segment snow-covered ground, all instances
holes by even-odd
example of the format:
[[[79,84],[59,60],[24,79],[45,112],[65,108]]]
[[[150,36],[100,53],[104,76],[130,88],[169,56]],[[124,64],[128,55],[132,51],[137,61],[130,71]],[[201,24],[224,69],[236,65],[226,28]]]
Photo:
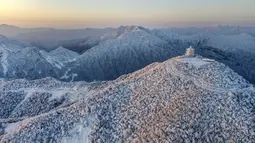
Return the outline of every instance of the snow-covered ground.
[[[188,58],[183,58],[177,59],[177,60],[182,62],[191,64],[195,66],[197,68],[199,68],[205,65],[207,65],[211,63],[209,60],[196,58],[192,58],[186,57]]]
[[[254,117],[253,111],[254,105],[254,86],[250,84],[244,79],[226,66],[211,59],[205,59],[199,56],[195,57],[180,56],[166,61],[162,63],[155,63],[148,66],[131,74],[125,75],[113,81],[89,83],[83,82],[61,82],[51,78],[32,81],[24,80],[0,80],[3,90],[1,91],[0,106],[4,107],[0,111],[0,128],[4,128],[4,133],[0,134],[0,142],[5,142],[9,141],[14,142],[32,142],[42,140],[46,142],[141,142],[170,142],[174,141],[181,142],[184,138],[187,142],[191,142],[195,140],[212,142],[231,141],[252,142],[254,138],[254,128],[249,128],[254,125],[253,119]]]
[[[86,122],[85,124],[87,125],[81,124],[83,123],[77,124],[75,125],[74,128],[69,131],[70,136],[64,137],[61,139],[61,143],[89,143],[92,141],[89,139],[89,135],[91,134],[93,123],[94,118],[91,115],[90,118],[89,116],[85,122]]]

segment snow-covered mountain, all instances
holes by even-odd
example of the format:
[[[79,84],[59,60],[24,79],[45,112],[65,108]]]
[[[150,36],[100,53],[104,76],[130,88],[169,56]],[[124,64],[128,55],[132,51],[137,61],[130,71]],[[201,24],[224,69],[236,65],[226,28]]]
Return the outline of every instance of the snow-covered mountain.
[[[30,48],[20,49],[20,51],[12,54],[12,56],[8,56],[6,61],[14,64],[9,64],[8,72],[3,76],[9,78],[15,78],[38,79],[44,77],[52,77],[66,81],[79,81],[83,80],[87,81],[115,79],[124,74],[128,74],[144,67],[151,63],[156,62],[163,61],[171,57],[179,55],[177,51],[166,42],[155,36],[139,28],[133,28],[133,30],[128,30],[114,39],[109,39],[100,43],[96,46],[88,50],[81,55],[68,50],[64,48],[59,48],[50,52],[41,51],[35,48]]]
[[[2,77],[6,76],[8,69],[9,63],[8,65],[8,60],[9,56],[16,52],[17,52],[24,49],[25,47],[26,46],[22,44],[17,41],[9,39],[6,37],[2,35],[0,35],[0,62],[1,60],[0,69],[0,77]]]
[[[0,77],[16,78],[37,79],[45,77],[53,77],[65,81],[87,81],[110,80],[115,79],[124,74],[128,74],[144,67],[154,62],[160,62],[178,55],[184,52],[188,46],[192,45],[199,54],[205,57],[212,58],[225,64],[252,83],[255,84],[255,71],[253,70],[255,66],[255,48],[255,38],[251,35],[247,33],[243,33],[234,35],[229,35],[234,28],[222,27],[214,29],[198,29],[194,28],[182,29],[158,29],[150,30],[140,26],[122,26],[108,32],[102,36],[86,38],[77,40],[64,40],[58,44],[68,47],[69,51],[65,48],[61,48],[63,52],[58,52],[59,48],[50,52],[43,52],[42,50],[35,52],[31,52],[36,55],[31,55],[32,59],[28,58],[24,60],[28,51],[35,48],[24,49],[26,46],[8,38],[2,36],[0,39],[1,52],[3,56],[1,56],[2,66],[0,64]],[[26,70],[33,70],[31,63],[36,63],[41,60],[45,66],[38,66],[32,75],[26,74],[31,72]],[[71,51],[74,44],[80,55]],[[31,68],[22,68],[28,64]],[[20,59],[24,64],[17,64]],[[16,64],[8,64],[8,60],[12,62]],[[6,58],[13,54],[12,59]],[[43,74],[39,71],[49,71]],[[220,29],[224,29],[223,32],[218,32]],[[8,51],[14,51],[10,55]],[[7,65],[12,66],[8,69]],[[19,50],[19,53],[14,52]],[[246,31],[239,29],[239,31]]]
[[[53,62],[57,62],[61,63],[61,62],[63,63],[74,60],[75,58],[79,56],[79,54],[75,52],[69,50],[62,47],[58,47],[58,48],[50,52],[41,51],[45,57],[51,64],[52,61],[50,60],[53,60]]]
[[[8,38],[2,36],[0,42],[0,57],[1,61],[0,70],[0,77],[5,78],[15,79],[20,78],[24,78],[32,80],[33,79],[38,79],[48,77],[53,77],[58,78],[63,76],[61,71],[64,64],[73,61],[79,54],[60,47],[50,52],[41,51],[35,47],[26,47],[16,41],[9,40]]]
[[[254,54],[255,48],[255,38],[247,33],[243,33],[234,35],[226,35],[219,33],[210,32],[204,31],[187,35],[183,35],[184,31],[179,33],[172,29],[157,29],[152,32],[157,36],[166,41],[171,45],[175,46],[180,52],[184,52],[187,46],[192,45],[196,49],[197,53],[205,57],[212,58],[216,60],[225,64],[234,70],[239,74],[252,83],[255,84],[255,73],[253,69],[255,66],[255,52]]]
[[[255,73],[253,69],[255,66],[254,58],[255,56],[254,52],[255,42],[255,38],[249,35],[244,33],[237,35],[225,35],[205,32],[203,33],[197,33],[193,35],[185,35],[177,33],[172,30],[161,29],[151,31],[145,28],[138,26],[124,26],[117,28],[117,32],[109,33],[110,36],[102,41],[96,46],[87,51],[79,57],[75,63],[71,63],[71,74],[75,73],[77,76],[75,80],[83,79],[88,81],[99,80],[105,80],[114,79],[121,75],[133,72],[151,63],[165,60],[176,56],[185,51],[187,46],[193,45],[198,53],[199,54],[205,57],[216,59],[217,61],[222,62],[230,67],[249,81],[254,84],[255,82]],[[115,34],[116,38],[113,38]]]
[[[26,47],[26,45],[20,42],[6,37],[2,35],[0,35],[0,46],[4,46],[5,47],[9,49],[7,50],[15,51],[19,50],[25,47]]]
[[[252,142],[255,140],[254,129],[255,88],[244,79],[232,70],[223,64],[209,59],[205,59],[199,56],[195,57],[180,56],[166,61],[162,63],[154,63],[140,70],[128,75],[123,76],[114,81],[93,83],[79,82],[75,82],[69,83],[57,81],[51,78],[37,80],[33,81],[21,80],[0,80],[0,107],[0,130],[0,142]]]
[[[84,52],[83,47],[79,47],[80,41],[86,41],[90,39],[98,38],[98,39],[106,33],[111,32],[116,30],[113,28],[108,28],[100,29],[92,28],[70,29],[63,29],[47,28],[41,27],[43,28],[22,28],[10,25],[8,25],[2,24],[4,25],[0,25],[0,35],[2,35],[21,41],[22,43],[26,43],[28,45],[49,51],[53,50],[61,46],[66,48],[77,52],[82,52],[83,50]],[[88,47],[84,47],[85,49]]]
[[[83,79],[87,81],[102,80],[106,80],[115,79],[121,75],[130,73],[142,68],[153,62],[159,62],[178,55],[178,53],[173,47],[163,40],[142,30],[136,29],[135,31],[127,32],[123,33],[115,39],[109,39],[90,49],[76,59],[76,61],[70,63],[69,67],[71,68],[70,73],[75,73],[76,75],[75,80]]]
[[[19,51],[11,54],[7,57],[6,61],[7,65],[7,72],[5,73],[5,77],[8,78],[15,78],[13,79],[20,78],[24,78],[32,80],[33,79],[39,79],[45,77],[51,76],[52,77],[57,77],[57,72],[55,66],[51,65],[45,57],[44,59],[44,57],[38,49],[33,47],[28,47],[21,50]]]
[[[212,38],[208,40],[208,46],[209,46],[225,50],[231,50],[240,49],[248,52],[252,52],[255,53],[255,37],[252,36],[248,34],[244,33],[237,35],[221,35],[213,37]]]

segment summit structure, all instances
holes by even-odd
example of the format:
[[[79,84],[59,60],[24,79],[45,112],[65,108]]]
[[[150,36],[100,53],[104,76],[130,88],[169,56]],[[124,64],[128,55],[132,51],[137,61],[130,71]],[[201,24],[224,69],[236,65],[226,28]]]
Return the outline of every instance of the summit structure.
[[[195,50],[194,47],[193,49],[191,45],[186,51],[186,52],[185,56],[190,57],[195,57]]]

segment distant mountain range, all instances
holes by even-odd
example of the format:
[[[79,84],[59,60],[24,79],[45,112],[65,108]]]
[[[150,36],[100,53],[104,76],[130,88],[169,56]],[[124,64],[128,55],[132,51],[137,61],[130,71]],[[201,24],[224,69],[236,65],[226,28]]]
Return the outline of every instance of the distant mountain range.
[[[59,47],[60,46],[65,46],[68,48],[78,52],[82,52],[84,50],[79,50],[80,44],[87,41],[91,39],[98,38],[104,35],[105,33],[110,32],[116,30],[112,28],[96,29],[91,28],[75,29],[65,29],[43,28],[22,28],[10,25],[8,25],[2,24],[4,25],[0,25],[0,35],[4,35],[5,36],[19,41],[25,44],[30,46],[34,46],[47,51],[50,51]]]
[[[177,56],[178,54],[173,47],[172,47],[166,42],[157,37],[146,32],[136,27],[127,27],[128,30],[124,31],[118,29],[119,36],[117,35],[108,39],[104,39],[99,45],[94,47],[79,55],[63,48],[49,52],[41,51],[37,48],[23,47],[18,51],[10,52],[6,51],[6,44],[1,45],[2,48],[4,60],[6,64],[1,66],[6,70],[1,74],[8,78],[16,78],[37,79],[49,76],[65,81],[84,80],[88,81],[101,80],[108,80],[117,78],[121,75],[129,73],[142,68],[153,62],[159,61],[163,61],[171,57]],[[53,60],[58,56],[62,57],[65,55],[66,60]]]
[[[15,79],[17,78],[36,79],[47,77],[53,77],[60,80],[67,81],[98,81],[115,79],[124,74],[128,74],[144,67],[154,62],[161,62],[173,57],[177,56],[185,52],[186,48],[192,45],[199,54],[205,57],[212,58],[227,65],[253,84],[255,84],[255,72],[253,69],[255,66],[255,55],[254,51],[255,43],[255,38],[249,34],[245,33],[234,35],[223,35],[222,33],[196,32],[191,33],[185,35],[183,31],[174,29],[158,29],[150,30],[140,26],[123,26],[116,29],[112,29],[108,32],[104,31],[100,37],[88,38],[77,40],[67,40],[58,46],[63,45],[68,48],[61,48],[48,52],[39,48],[24,44],[1,35],[0,44],[1,61],[0,70],[0,77]],[[71,46],[78,43],[79,47],[75,48]],[[46,38],[48,34],[44,33]],[[63,37],[69,37],[64,34]],[[78,51],[79,53],[73,52]]]

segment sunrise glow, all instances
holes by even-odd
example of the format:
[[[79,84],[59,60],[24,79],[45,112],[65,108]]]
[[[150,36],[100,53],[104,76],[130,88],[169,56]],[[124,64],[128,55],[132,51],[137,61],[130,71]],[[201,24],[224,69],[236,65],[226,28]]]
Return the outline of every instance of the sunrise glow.
[[[226,0],[223,2],[219,0],[212,1],[206,0],[141,0],[64,0],[6,0],[0,0],[0,23],[10,24],[28,27],[42,26],[65,27],[98,27],[113,26],[134,24],[157,27],[174,26],[198,26],[203,25],[226,24],[251,25],[255,23],[255,17],[254,0],[248,0],[244,1],[240,0]]]

